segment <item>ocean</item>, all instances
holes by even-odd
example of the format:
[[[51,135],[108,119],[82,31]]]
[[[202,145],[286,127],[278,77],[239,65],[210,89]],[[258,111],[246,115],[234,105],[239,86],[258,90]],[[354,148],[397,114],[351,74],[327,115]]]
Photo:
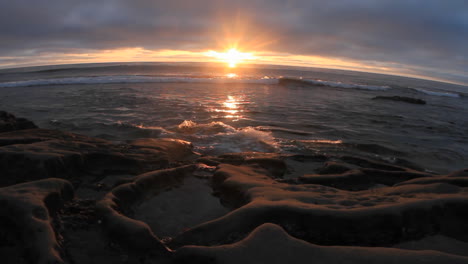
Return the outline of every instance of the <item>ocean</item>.
[[[190,141],[197,152],[206,155],[216,155],[234,152],[274,152],[303,155],[320,154],[331,156],[355,156],[420,167],[430,172],[444,173],[468,167],[468,87],[453,84],[396,76],[338,70],[260,65],[239,67],[230,69],[218,64],[196,63],[131,63],[127,64],[90,64],[36,67],[0,70],[0,109],[34,121],[39,127],[73,132],[120,142],[146,137],[176,138]],[[422,99],[427,104],[419,104],[390,100],[374,100],[378,96],[398,96]]]

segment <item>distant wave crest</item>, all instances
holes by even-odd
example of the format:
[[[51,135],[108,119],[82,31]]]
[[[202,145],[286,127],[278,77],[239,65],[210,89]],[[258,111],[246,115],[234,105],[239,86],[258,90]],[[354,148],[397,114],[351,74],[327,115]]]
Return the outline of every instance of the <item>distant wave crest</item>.
[[[118,76],[104,76],[82,77],[59,78],[51,79],[43,79],[8,82],[0,83],[0,88],[17,87],[42,86],[51,85],[62,85],[85,84],[106,84],[129,83],[241,83],[264,84],[278,84],[278,79],[268,79],[264,78],[258,79],[250,79],[221,77],[205,78],[181,77],[142,76],[136,75],[120,75]]]
[[[392,88],[388,86],[383,86],[359,84],[318,80],[283,77],[279,78],[271,78],[267,77],[259,78],[248,78],[238,77],[230,78],[226,76],[206,77],[161,76],[127,75],[114,75],[112,76],[98,76],[78,77],[56,78],[44,79],[26,80],[0,83],[0,88],[27,87],[39,86],[60,85],[114,84],[137,83],[234,83],[257,84],[272,84],[289,85],[291,84],[307,86],[321,86],[337,88],[383,91]],[[440,96],[456,98],[464,96],[458,93],[441,91],[433,91],[420,88],[409,88],[418,92],[433,96]]]
[[[348,83],[336,82],[319,80],[305,79],[285,78],[281,78],[279,81],[280,84],[300,84],[305,85],[324,86],[338,88],[363,89],[361,90],[387,90],[391,88],[392,87],[386,86],[382,86],[368,85],[358,84]]]
[[[414,90],[415,90],[422,93],[429,95],[436,96],[449,97],[456,98],[460,98],[461,96],[460,94],[451,92],[445,92],[435,91],[431,91],[419,88],[414,88]]]
[[[128,75],[120,75],[116,76],[102,76],[78,77],[42,79],[8,82],[0,83],[0,88],[19,87],[44,86],[51,85],[63,85],[86,84],[107,84],[130,83],[235,83],[258,84],[301,84],[319,86],[324,86],[338,88],[349,88],[371,90],[385,90],[391,88],[387,86],[377,86],[357,84],[305,79],[283,78],[244,78],[238,77],[234,78],[224,77],[206,77],[202,78],[192,77],[179,77]]]

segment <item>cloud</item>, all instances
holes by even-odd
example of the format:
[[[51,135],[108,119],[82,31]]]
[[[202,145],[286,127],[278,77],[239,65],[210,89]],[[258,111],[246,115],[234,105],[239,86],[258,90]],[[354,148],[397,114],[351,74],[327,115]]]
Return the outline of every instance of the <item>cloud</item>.
[[[73,1],[51,0],[17,0],[0,2],[0,57],[35,56],[46,53],[58,53],[76,49],[99,50],[139,47],[150,50],[166,49],[196,51],[220,48],[234,42],[247,49],[311,56],[317,56],[379,64],[402,65],[425,75],[445,75],[451,78],[463,79],[468,83],[468,2],[463,0],[442,1],[430,0],[338,0],[334,1],[290,0],[239,0],[235,1],[219,0],[168,0],[109,0],[93,1],[89,0]]]

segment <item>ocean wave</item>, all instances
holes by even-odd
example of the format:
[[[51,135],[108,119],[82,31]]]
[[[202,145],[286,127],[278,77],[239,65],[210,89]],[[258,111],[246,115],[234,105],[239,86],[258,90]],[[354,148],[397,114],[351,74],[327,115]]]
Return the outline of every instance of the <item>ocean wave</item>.
[[[210,155],[227,153],[252,151],[259,152],[273,152],[279,149],[271,132],[262,131],[252,127],[235,128],[222,122],[213,122],[200,124],[190,120],[185,120],[180,124],[173,128],[174,132],[179,133],[179,136],[193,143],[197,152]]]
[[[449,97],[456,98],[460,98],[461,96],[461,95],[457,93],[447,92],[440,92],[427,90],[419,88],[412,88],[415,90],[422,93],[429,95],[436,96]]]
[[[297,140],[300,142],[304,143],[321,144],[325,144],[336,145],[343,144],[343,141],[341,140],[337,140],[319,139],[313,139],[309,140]]]
[[[184,134],[191,134],[210,135],[222,133],[231,133],[236,131],[237,130],[233,127],[228,125],[222,122],[214,122],[203,124],[199,124],[193,121],[189,120],[185,120],[175,128],[176,132]]]
[[[336,82],[319,80],[305,79],[286,78],[282,78],[278,80],[280,84],[296,84],[320,86],[324,86],[336,88],[360,89],[363,90],[387,90],[391,88],[392,87],[386,86],[382,86],[368,85],[358,84],[348,83]]]
[[[399,157],[407,156],[406,152],[375,143],[352,143],[337,139],[309,139],[305,140],[283,140],[282,148],[284,148],[293,153],[305,153],[324,154],[328,156],[344,156],[348,155],[353,156],[371,159],[375,159],[389,162],[393,162],[397,160],[401,162],[403,160]]]
[[[306,136],[311,135],[311,133],[306,131],[290,129],[277,127],[269,126],[257,126],[256,128],[257,130],[266,131],[277,132],[295,135]]]
[[[324,86],[336,88],[345,88],[369,90],[386,90],[391,87],[385,86],[377,86],[357,84],[336,82],[318,80],[287,78],[274,78],[270,77],[252,78],[220,76],[212,77],[194,77],[160,76],[126,75],[114,75],[110,76],[100,76],[78,77],[41,79],[6,82],[0,83],[0,88],[23,87],[58,85],[72,85],[81,84],[85,85],[92,84],[113,84],[136,83],[234,83],[257,84],[290,84],[292,83],[319,86]]]
[[[272,78],[262,78],[258,79],[246,78],[212,77],[205,78],[187,77],[172,77],[150,76],[128,75],[120,75],[118,76],[103,76],[81,77],[60,78],[17,81],[0,83],[0,88],[23,87],[53,85],[62,85],[85,84],[110,84],[133,83],[236,83],[259,84],[277,84],[279,80]]]

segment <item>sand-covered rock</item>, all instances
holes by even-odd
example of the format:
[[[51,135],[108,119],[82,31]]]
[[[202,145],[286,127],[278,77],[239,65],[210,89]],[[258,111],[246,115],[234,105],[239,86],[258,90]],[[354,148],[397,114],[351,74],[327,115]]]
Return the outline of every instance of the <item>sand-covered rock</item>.
[[[350,191],[317,184],[292,184],[272,179],[265,170],[256,167],[221,164],[214,176],[215,187],[224,203],[238,208],[225,216],[194,228],[174,238],[169,246],[176,248],[185,245],[216,245],[230,243],[240,240],[262,223],[275,223],[283,227],[287,232],[295,237],[317,244],[330,245],[388,246],[400,242],[422,238],[427,235],[440,234],[464,241],[468,241],[468,215],[465,209],[468,205],[468,189],[448,184],[438,184],[430,186],[408,186],[371,188],[358,191]]]
[[[416,251],[385,248],[352,247],[332,246],[320,246],[308,243],[290,236],[287,232],[277,225],[267,223],[262,225],[257,228],[243,240],[233,244],[208,247],[198,246],[185,246],[176,251],[176,257],[177,263],[218,263],[222,264],[253,263],[267,263],[271,264],[294,263],[323,263],[336,264],[340,263],[397,264],[411,264],[468,263],[468,257],[454,255],[433,251]]]
[[[2,254],[2,263],[6,260],[10,263],[30,263],[47,264],[64,263],[63,259],[64,253],[59,244],[60,239],[56,234],[53,228],[53,215],[62,207],[64,202],[73,198],[73,188],[69,182],[61,179],[47,179],[38,181],[31,182],[0,188],[0,216],[2,240],[0,247]]]
[[[184,185],[184,182],[194,179],[194,174],[198,167],[197,165],[190,165],[181,167],[145,173],[135,178],[130,182],[117,186],[100,201],[97,206],[98,212],[103,222],[103,227],[112,239],[134,250],[142,251],[149,250],[156,250],[162,253],[169,251],[155,233],[160,233],[167,235],[168,230],[154,230],[146,223],[130,217],[134,215],[135,209],[143,203],[143,212],[137,212],[137,218],[154,221],[157,221],[151,226],[165,226],[173,231],[178,229],[169,223],[174,222],[183,221],[183,219],[178,219],[174,215],[166,214],[160,214],[149,210],[161,210],[161,208],[150,208],[147,206],[156,205],[172,206],[170,201],[164,202],[151,200],[156,196],[162,196],[173,189],[177,189]],[[189,210],[188,216],[203,213],[195,207],[189,208],[177,208],[180,210]],[[169,194],[168,199],[181,199]],[[177,201],[173,201],[174,205],[182,205]],[[157,216],[167,218],[158,221]],[[206,198],[202,197],[202,201],[206,202]],[[177,215],[182,218],[185,215]],[[171,211],[171,208],[165,211]]]

